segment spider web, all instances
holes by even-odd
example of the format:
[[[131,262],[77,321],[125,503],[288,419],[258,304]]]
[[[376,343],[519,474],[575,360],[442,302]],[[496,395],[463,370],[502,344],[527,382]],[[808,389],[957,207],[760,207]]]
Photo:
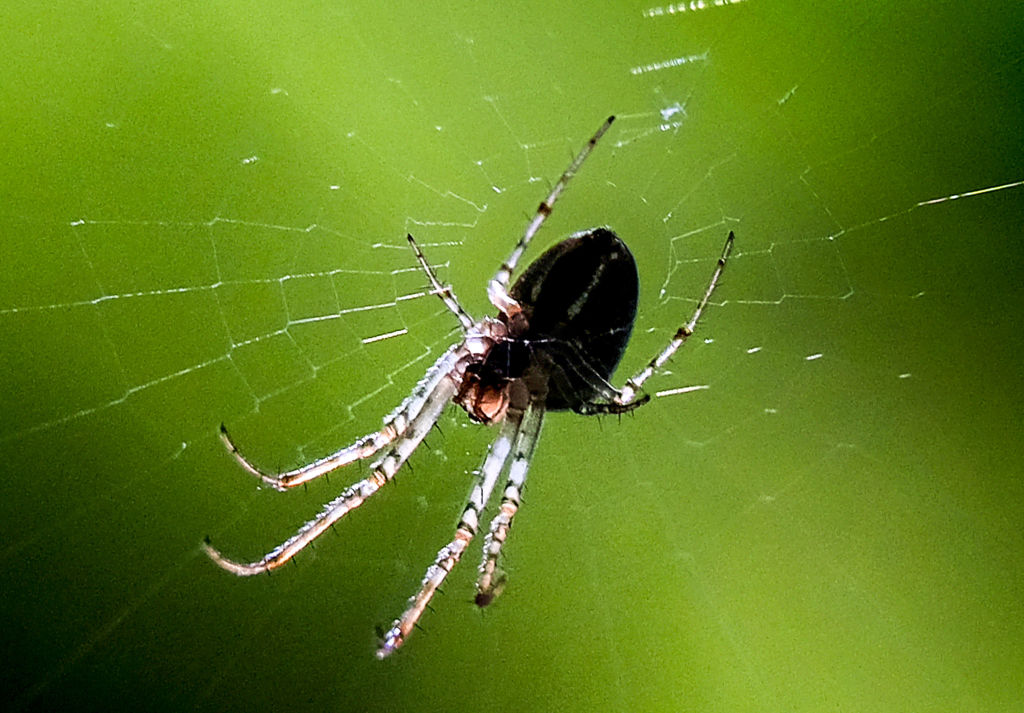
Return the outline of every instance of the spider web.
[[[520,708],[656,710],[872,708],[999,710],[1020,699],[1021,590],[1019,380],[1022,173],[1020,16],[964,6],[846,4],[842,7],[725,1],[574,8],[326,8],[298,18],[267,8],[110,9],[85,18],[14,9],[7,26],[35,29],[10,39],[15,80],[5,89],[4,266],[0,287],[0,342],[7,375],[0,403],[0,446],[8,472],[3,493],[5,686],[16,709],[45,708],[72,692],[83,709],[116,698],[152,707],[451,710],[479,697],[482,681]],[[608,223],[631,245],[641,273],[640,317],[616,383],[658,351],[693,310],[730,229],[738,239],[721,284],[693,339],[649,385],[654,403],[622,421],[549,415],[509,550],[510,588],[483,616],[469,606],[473,564],[464,564],[395,666],[372,661],[372,626],[394,617],[452,527],[491,433],[452,411],[396,483],[281,577],[237,581],[209,566],[197,545],[207,533],[230,555],[259,557],[363,471],[355,467],[287,497],[260,489],[224,454],[216,429],[225,421],[249,458],[271,469],[310,461],[373,429],[451,341],[457,324],[427,288],[404,239],[411,232],[472,315],[491,313],[483,287],[573,154],[609,112],[619,118],[562,198],[525,260],[575,230]]]

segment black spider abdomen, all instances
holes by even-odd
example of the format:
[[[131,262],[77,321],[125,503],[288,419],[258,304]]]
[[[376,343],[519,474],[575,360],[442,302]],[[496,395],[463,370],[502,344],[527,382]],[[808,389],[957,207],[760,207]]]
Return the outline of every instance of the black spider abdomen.
[[[550,410],[579,410],[582,405],[607,401],[610,387],[608,383],[626,348],[636,317],[639,283],[635,261],[629,249],[614,232],[606,228],[593,228],[573,235],[550,248],[528,267],[511,288],[511,295],[523,307],[528,326],[526,332],[513,338],[519,345],[510,349],[519,356],[525,346],[529,357],[529,369],[546,371],[548,392],[544,406]]]

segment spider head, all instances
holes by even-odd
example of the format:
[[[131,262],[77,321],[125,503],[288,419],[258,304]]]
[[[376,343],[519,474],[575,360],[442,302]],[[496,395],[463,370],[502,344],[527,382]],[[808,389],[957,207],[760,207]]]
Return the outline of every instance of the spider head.
[[[509,342],[507,326],[500,320],[486,318],[475,324],[475,329],[468,334],[465,343],[468,354],[463,362],[456,378],[461,378],[458,391],[453,401],[464,409],[473,421],[488,424],[498,423],[503,420],[510,403],[510,387],[517,374],[511,373],[507,367],[507,346]]]
[[[529,341],[510,337],[503,324],[496,322],[499,326],[488,348],[474,355],[473,359],[464,368],[461,385],[454,401],[465,409],[472,420],[486,424],[501,422],[513,401],[523,408],[526,397],[516,385],[522,381],[532,361]]]
[[[500,377],[487,368],[486,362],[474,362],[467,366],[460,389],[454,400],[459,405],[463,407],[473,421],[488,424],[500,422],[504,417],[509,405],[509,380]]]

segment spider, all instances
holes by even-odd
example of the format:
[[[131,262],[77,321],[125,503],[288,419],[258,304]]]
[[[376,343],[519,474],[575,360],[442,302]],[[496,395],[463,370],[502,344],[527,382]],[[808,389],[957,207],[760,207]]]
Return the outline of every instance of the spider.
[[[639,275],[631,252],[616,234],[604,226],[576,233],[547,250],[509,287],[512,275],[524,251],[551,212],[556,201],[615,118],[609,116],[557,181],[512,251],[487,285],[488,296],[499,315],[475,320],[460,305],[451,287],[441,283],[411,234],[406,237],[432,289],[460,322],[463,337],[432,365],[410,394],[384,421],[381,429],[332,454],[288,472],[273,475],[255,466],[242,455],[222,424],[220,437],[242,467],[279,491],[292,488],[353,462],[384,452],[371,466],[371,474],[343,491],[291,537],[256,561],[247,563],[226,558],[206,540],[203,547],[215,563],[238,576],[255,575],[282,566],[341,518],[359,506],[391,480],[436,423],[450,400],[464,408],[473,422],[498,425],[498,435],[489,448],[458,523],[453,539],[440,550],[402,614],[380,638],[376,654],[381,660],[402,646],[447,575],[451,572],[480,528],[480,519],[499,477],[507,472],[502,498],[485,536],[475,598],[476,605],[486,607],[504,588],[505,575],[497,565],[520,499],[545,412],[568,410],[585,415],[626,413],[650,400],[641,390],[648,378],[671,358],[692,333],[717,284],[735,238],[731,231],[709,282],[689,321],[679,328],[668,345],[618,390],[609,381],[625,350],[636,317]]]

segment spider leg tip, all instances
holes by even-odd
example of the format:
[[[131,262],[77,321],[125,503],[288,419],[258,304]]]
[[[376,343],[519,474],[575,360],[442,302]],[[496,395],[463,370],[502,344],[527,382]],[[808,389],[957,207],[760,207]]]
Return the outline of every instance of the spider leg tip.
[[[223,558],[219,550],[212,545],[212,541],[208,535],[203,539],[202,547],[206,555],[216,563],[220,564]]]
[[[392,654],[400,648],[404,642],[404,636],[397,624],[389,630],[378,636],[377,648],[375,652],[375,657],[379,660],[383,660]]]
[[[229,451],[236,452],[237,450],[225,424],[221,422],[219,430],[219,435],[221,440],[225,445]]]
[[[204,538],[201,546],[204,552],[210,560],[222,568],[224,568],[223,563],[224,559],[219,550],[216,549],[212,544],[211,538],[208,534]]]

